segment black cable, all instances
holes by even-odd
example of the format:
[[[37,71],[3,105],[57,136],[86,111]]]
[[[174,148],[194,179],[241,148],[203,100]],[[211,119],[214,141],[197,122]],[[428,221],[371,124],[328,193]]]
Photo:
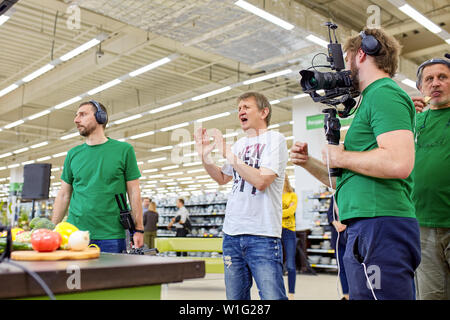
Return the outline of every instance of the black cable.
[[[42,288],[50,299],[51,300],[56,300],[56,299],[50,289],[38,274],[31,270],[23,266],[8,259],[5,259],[3,262],[14,266],[19,268],[30,275]]]

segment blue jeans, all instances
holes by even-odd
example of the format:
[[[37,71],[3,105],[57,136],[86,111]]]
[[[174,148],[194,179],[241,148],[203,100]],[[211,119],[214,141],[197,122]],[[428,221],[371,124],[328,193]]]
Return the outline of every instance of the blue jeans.
[[[288,293],[295,293],[296,273],[296,264],[295,260],[296,254],[296,236],[295,232],[285,228],[282,228],[282,238],[281,238],[283,246],[286,259],[286,267],[288,274]]]
[[[380,217],[361,219],[350,221],[347,228],[347,244],[344,256],[345,269],[348,276],[349,293],[350,299],[362,300],[367,299],[374,299],[371,289],[367,281],[368,277],[377,300],[415,300],[414,273],[421,260],[419,226],[416,218],[385,216]]]
[[[232,236],[225,234],[223,240],[223,253],[226,294],[228,300],[250,300],[250,290],[253,284],[252,277],[254,278],[259,291],[260,298],[263,300],[287,300],[282,271],[282,250],[281,239],[272,237],[248,235],[240,235]]]
[[[95,244],[100,247],[101,252],[117,253],[121,253],[126,250],[126,243],[125,239],[109,239],[107,240],[92,240],[91,239],[90,244]]]

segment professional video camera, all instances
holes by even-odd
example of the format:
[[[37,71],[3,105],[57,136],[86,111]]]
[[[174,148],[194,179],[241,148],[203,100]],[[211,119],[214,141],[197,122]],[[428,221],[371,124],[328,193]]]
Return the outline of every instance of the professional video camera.
[[[328,27],[329,39],[327,61],[331,64],[314,66],[314,59],[317,55],[313,59],[312,66],[305,70],[300,70],[301,79],[300,84],[304,92],[309,94],[312,98],[314,102],[319,102],[327,105],[329,107],[321,111],[325,114],[324,125],[326,137],[329,144],[338,145],[340,138],[340,122],[336,115],[342,118],[348,117],[356,104],[355,97],[359,96],[360,92],[354,87],[351,77],[351,71],[347,70],[342,71],[345,67],[344,59],[341,44],[338,43],[336,36],[337,25],[330,22],[324,24]],[[330,168],[330,176],[340,176],[342,171],[340,168]],[[314,69],[317,67],[328,67],[337,72],[320,72]],[[333,30],[335,43],[332,41],[331,30]],[[318,90],[324,90],[324,95],[319,95]],[[345,107],[343,109],[336,107],[341,104]],[[315,71],[309,71],[312,67]]]

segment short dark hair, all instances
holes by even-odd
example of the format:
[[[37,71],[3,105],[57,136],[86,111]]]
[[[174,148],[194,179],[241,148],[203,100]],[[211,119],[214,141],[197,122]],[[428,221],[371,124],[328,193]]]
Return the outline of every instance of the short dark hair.
[[[269,101],[268,100],[264,95],[257,92],[246,92],[238,97],[237,100],[238,104],[241,100],[249,99],[248,98],[252,97],[255,99],[258,109],[261,111],[267,108],[269,109],[269,113],[265,119],[267,126],[269,126],[272,112],[272,108]]]
[[[94,116],[97,111],[97,107],[91,102],[89,101],[85,101],[80,104],[78,108],[79,108],[84,105],[91,105],[94,112]],[[98,102],[97,102],[100,108],[108,115],[107,110],[106,108],[102,103]],[[106,122],[102,124],[103,128],[106,128],[107,122],[108,124],[108,119],[109,117],[107,115],[107,119]]]
[[[177,201],[181,202],[184,206],[184,202],[185,203],[183,198],[178,198]]]

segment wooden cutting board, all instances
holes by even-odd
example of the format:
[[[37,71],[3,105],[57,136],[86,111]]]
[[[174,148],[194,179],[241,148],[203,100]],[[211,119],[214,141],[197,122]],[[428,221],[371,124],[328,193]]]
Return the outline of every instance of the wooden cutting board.
[[[11,260],[30,261],[44,261],[67,260],[74,260],[91,259],[98,258],[100,254],[100,250],[98,248],[90,247],[85,250],[81,251],[62,250],[58,250],[51,252],[24,251],[13,251],[11,254]]]

